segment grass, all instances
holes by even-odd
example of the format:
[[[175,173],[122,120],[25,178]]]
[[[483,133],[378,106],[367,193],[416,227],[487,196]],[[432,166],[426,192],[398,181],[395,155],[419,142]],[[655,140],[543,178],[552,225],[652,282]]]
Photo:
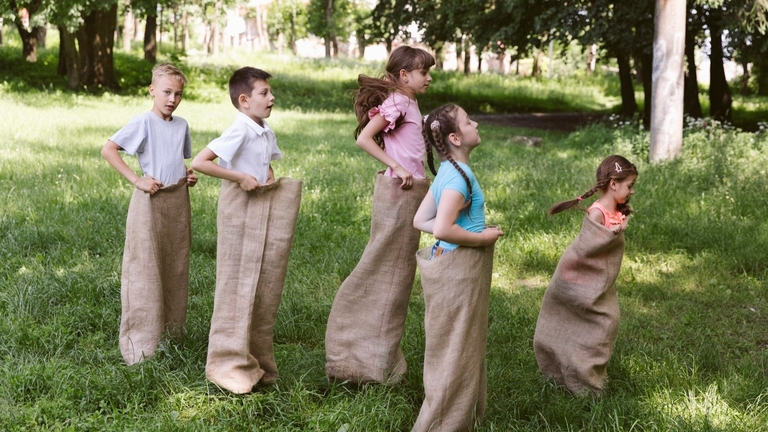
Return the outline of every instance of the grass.
[[[286,158],[275,163],[276,174],[304,180],[300,214],[275,335],[277,361],[282,375],[277,385],[234,397],[205,381],[204,370],[215,277],[217,180],[203,176],[191,193],[193,219],[188,336],[183,343],[164,343],[154,359],[134,367],[123,366],[117,343],[120,307],[119,276],[130,187],[98,154],[105,140],[132,116],[151,107],[148,97],[126,85],[125,94],[76,95],[55,86],[43,89],[14,71],[32,66],[4,63],[0,103],[0,355],[0,430],[130,430],[157,431],[220,430],[335,431],[410,430],[422,401],[423,303],[418,281],[412,295],[403,348],[410,366],[406,383],[395,387],[367,386],[358,389],[328,383],[324,376],[324,330],[331,303],[339,285],[356,264],[368,239],[373,177],[379,166],[352,143],[353,115],[336,92],[349,84],[360,70],[342,62],[305,61],[292,66],[272,58],[279,106],[270,119]],[[764,431],[768,422],[768,297],[765,252],[768,248],[767,190],[768,137],[702,124],[686,131],[683,159],[653,166],[647,164],[648,136],[631,125],[612,127],[595,125],[571,134],[481,126],[482,143],[470,161],[484,189],[490,223],[500,224],[507,234],[497,245],[492,286],[488,351],[489,405],[482,431]],[[544,211],[555,202],[587,191],[599,160],[611,153],[623,153],[640,169],[622,270],[618,279],[622,321],[603,399],[596,403],[572,397],[540,377],[532,350],[532,338],[541,298],[561,253],[578,232],[582,215],[575,211],[549,218]],[[232,66],[190,61],[191,89],[177,113],[191,123],[195,153],[230,124],[235,114],[221,86]],[[500,77],[473,77],[466,82],[447,74],[435,79],[444,81],[457,100],[483,100],[471,92],[504,80]],[[542,135],[544,148],[531,148],[508,143],[511,135]],[[584,105],[600,106],[602,96],[580,95]],[[421,103],[424,111],[436,103],[442,92]]]

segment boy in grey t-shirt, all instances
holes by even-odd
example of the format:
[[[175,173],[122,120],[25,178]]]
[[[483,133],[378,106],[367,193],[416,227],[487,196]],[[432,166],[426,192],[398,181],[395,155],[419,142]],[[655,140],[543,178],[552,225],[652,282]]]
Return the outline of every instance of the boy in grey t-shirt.
[[[183,159],[191,157],[191,141],[187,121],[172,114],[181,101],[186,78],[178,68],[169,64],[161,64],[154,67],[149,92],[153,99],[153,110],[136,116],[108,140],[100,153],[114,168],[135,186],[127,217],[121,281],[121,296],[122,310],[119,340],[122,356],[127,364],[137,363],[153,355],[164,333],[168,332],[175,336],[183,335],[186,317],[188,290],[189,253],[191,241],[191,215],[188,188],[197,184],[197,177],[191,169],[187,169]],[[120,151],[136,156],[144,176],[139,176],[122,159]]]

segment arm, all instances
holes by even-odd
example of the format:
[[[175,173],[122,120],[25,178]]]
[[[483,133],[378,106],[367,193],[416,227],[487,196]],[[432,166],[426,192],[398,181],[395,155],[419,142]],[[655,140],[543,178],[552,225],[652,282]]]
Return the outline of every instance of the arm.
[[[442,193],[441,201],[437,209],[437,213],[433,225],[433,233],[436,238],[462,246],[474,247],[491,245],[496,242],[498,238],[504,234],[498,227],[486,227],[482,232],[478,233],[468,231],[456,224],[459,215],[465,202],[464,196],[458,191],[450,189],[445,189]]]
[[[206,146],[201,152],[196,155],[191,164],[192,169],[203,173],[210,176],[229,180],[238,183],[243,190],[248,191],[258,188],[260,185],[254,177],[241,172],[225,168],[213,162],[218,156]]]
[[[429,190],[419,207],[415,215],[413,223],[415,229],[428,233],[433,233],[433,228],[435,219],[437,212],[437,206],[431,190]]]
[[[101,154],[110,164],[114,168],[137,188],[148,193],[153,194],[162,186],[162,182],[150,177],[139,177],[125,162],[119,154],[121,147],[115,142],[108,140],[102,149]]]
[[[381,114],[376,114],[369,122],[361,132],[357,139],[356,144],[370,155],[390,168],[402,181],[401,188],[407,189],[411,187],[413,183],[413,177],[411,173],[405,169],[382,149],[378,145],[374,140],[374,136],[383,130],[389,123]]]
[[[186,176],[187,181],[187,185],[190,187],[194,187],[196,184],[198,180],[198,178],[192,169],[185,166],[185,169],[187,173],[187,178]]]

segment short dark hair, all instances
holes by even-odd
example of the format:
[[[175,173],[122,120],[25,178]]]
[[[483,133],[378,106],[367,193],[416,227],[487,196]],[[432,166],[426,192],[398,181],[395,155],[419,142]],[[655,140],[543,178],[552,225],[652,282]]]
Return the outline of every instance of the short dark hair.
[[[242,94],[250,95],[251,92],[256,81],[267,81],[272,76],[268,72],[254,67],[244,67],[234,71],[229,81],[229,90],[231,101],[235,108],[239,108],[238,98]]]

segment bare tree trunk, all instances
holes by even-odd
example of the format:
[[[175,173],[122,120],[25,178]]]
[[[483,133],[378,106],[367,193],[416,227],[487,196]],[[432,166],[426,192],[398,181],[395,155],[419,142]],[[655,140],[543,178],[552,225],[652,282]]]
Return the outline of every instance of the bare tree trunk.
[[[685,53],[687,61],[687,71],[684,78],[684,113],[696,118],[704,117],[698,95],[698,87],[697,68],[695,62],[695,41],[693,33],[688,28],[686,32]]]
[[[112,89],[119,89],[114,73],[114,59],[113,55],[114,37],[117,26],[117,3],[114,3],[108,10],[95,9],[84,17],[85,43],[80,45],[81,55],[83,51],[88,51],[88,61],[85,65],[85,72],[82,77],[82,83],[89,87],[102,87]]]
[[[634,92],[634,84],[632,76],[632,72],[628,54],[625,52],[620,52],[617,56],[617,61],[619,69],[620,86],[622,101],[622,116],[631,117],[636,113],[638,108]]]
[[[189,39],[188,14],[186,7],[182,12],[181,20],[182,30],[182,51],[186,52],[189,43]]]
[[[297,53],[297,44],[296,46],[297,41],[296,22],[297,18],[296,7],[295,3],[292,3],[292,11],[290,27],[291,32],[290,41],[291,49],[294,55],[298,54]]]
[[[37,58],[37,32],[39,31],[39,27],[35,27],[29,30],[23,26],[20,20],[15,20],[15,24],[19,33],[22,43],[22,54],[27,62],[36,62]]]
[[[46,24],[42,26],[40,26],[37,35],[37,44],[38,48],[46,48],[47,28]]]
[[[324,39],[325,45],[325,58],[331,58],[331,49],[332,39],[334,39],[333,20],[333,10],[334,0],[328,0],[327,3],[325,18],[326,18],[326,30]]]
[[[741,65],[742,65],[743,72],[741,80],[740,89],[740,94],[744,96],[751,95],[752,91],[749,87],[750,72],[749,71],[749,61],[746,57],[742,57]]]
[[[654,39],[651,126],[649,161],[654,162],[676,158],[682,154],[683,101],[683,82],[686,18],[686,1],[656,0]]]
[[[70,89],[75,90],[79,89],[81,86],[79,58],[77,48],[75,42],[75,34],[71,33],[63,26],[59,26],[60,40],[59,69],[59,73],[63,74],[67,76],[67,84]]]
[[[533,62],[532,71],[531,75],[534,77],[539,77],[541,72],[540,67],[540,59],[542,54],[540,49],[539,51],[538,47],[535,52]]]
[[[596,44],[591,44],[588,48],[587,62],[586,73],[589,75],[595,71],[596,63],[596,48],[597,48]],[[629,63],[628,60],[627,58],[627,63]]]
[[[465,75],[469,75],[471,71],[471,48],[468,37],[464,36],[462,40],[464,56],[463,59],[463,67]]]
[[[731,120],[731,111],[732,99],[730,90],[725,75],[723,64],[722,28],[710,24],[711,47],[710,62],[710,89],[709,93],[710,107],[710,116],[715,119],[730,122]]]
[[[145,59],[154,64],[157,60],[158,45],[156,37],[157,27],[157,0],[152,0],[150,5],[147,10],[144,37],[144,59]]]
[[[125,0],[125,4],[126,10],[123,21],[122,38],[122,48],[124,52],[131,52],[131,43],[132,35],[135,31],[134,24],[135,19],[132,11],[130,7],[130,0]]]

